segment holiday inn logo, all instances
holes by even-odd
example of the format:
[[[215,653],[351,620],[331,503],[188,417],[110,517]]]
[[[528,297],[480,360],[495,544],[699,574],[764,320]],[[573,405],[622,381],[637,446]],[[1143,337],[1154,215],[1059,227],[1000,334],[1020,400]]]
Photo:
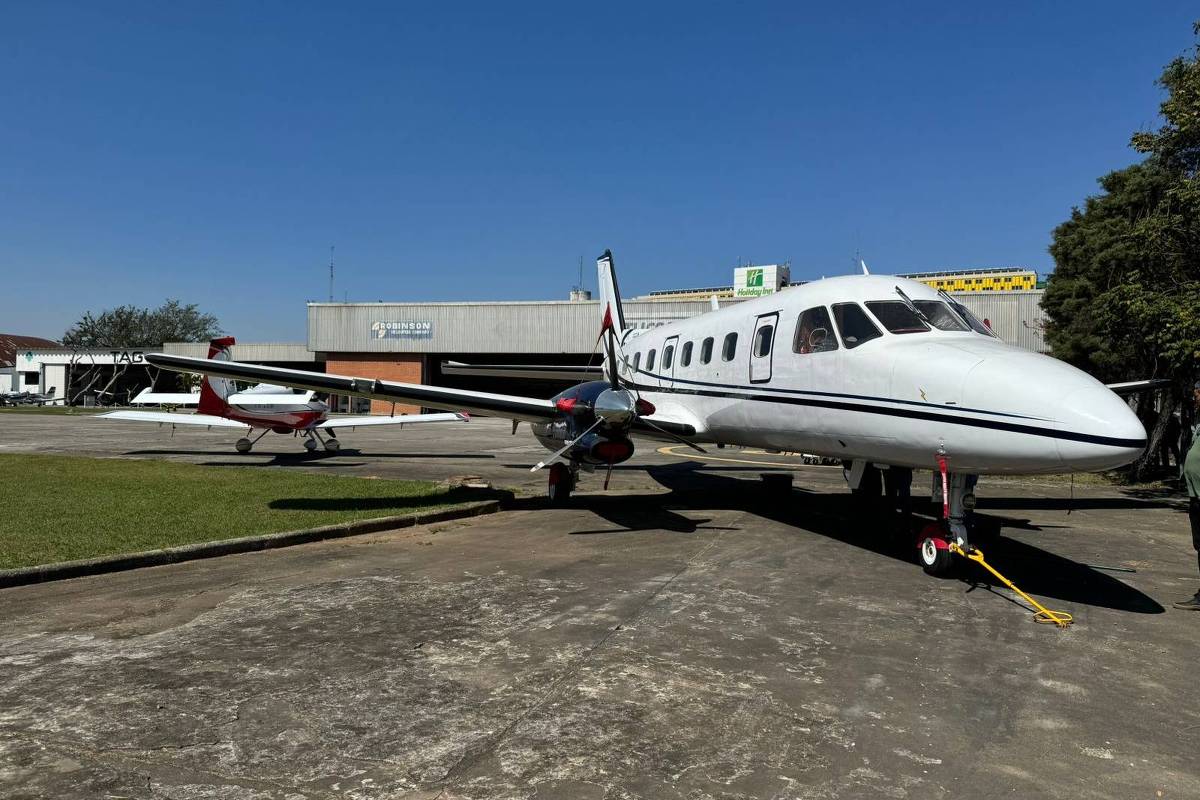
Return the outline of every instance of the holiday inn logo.
[[[764,269],[748,269],[746,275],[746,288],[757,287],[763,287],[764,281]]]

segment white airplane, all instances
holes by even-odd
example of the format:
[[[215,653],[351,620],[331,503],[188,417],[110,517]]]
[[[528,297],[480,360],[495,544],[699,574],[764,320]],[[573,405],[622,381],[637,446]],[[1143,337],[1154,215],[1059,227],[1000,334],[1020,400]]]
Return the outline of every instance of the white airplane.
[[[970,476],[997,473],[1063,473],[1116,468],[1136,458],[1146,446],[1146,432],[1128,405],[1105,385],[1066,363],[1005,344],[951,296],[910,280],[869,274],[823,279],[648,330],[627,328],[610,252],[597,261],[606,353],[605,367],[478,367],[486,373],[586,380],[551,399],[470,391],[157,354],[145,356],[156,367],[193,372],[496,415],[530,423],[535,437],[554,454],[533,468],[549,465],[549,496],[554,503],[567,499],[581,472],[620,463],[634,455],[633,436],[679,440],[695,448],[707,442],[815,454],[844,460],[851,489],[858,490],[872,465],[941,470],[944,489],[944,520],[923,530],[916,547],[925,570],[936,574],[950,568],[950,542],[969,550],[966,514],[974,504]]]
[[[470,417],[462,413],[330,417],[326,403],[312,400],[313,391],[297,394],[283,386],[261,384],[238,393],[232,381],[205,376],[199,394],[141,392],[132,402],[177,405],[198,404],[197,414],[134,410],[110,412],[95,418],[164,424],[247,429],[247,433],[234,444],[238,453],[249,453],[256,442],[270,432],[303,436],[304,447],[310,452],[323,445],[326,451],[336,453],[341,448],[335,429],[385,425],[405,425],[446,422],[468,422]],[[224,337],[210,342],[209,359],[229,360],[233,337]],[[251,439],[255,429],[262,429],[256,438]]]

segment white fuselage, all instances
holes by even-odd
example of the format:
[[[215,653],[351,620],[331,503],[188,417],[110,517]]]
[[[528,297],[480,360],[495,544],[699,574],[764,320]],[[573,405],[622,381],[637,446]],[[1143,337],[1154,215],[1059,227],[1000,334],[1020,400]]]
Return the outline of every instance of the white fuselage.
[[[938,301],[938,293],[923,284],[895,277],[862,275],[817,281],[647,331],[626,331],[622,344],[621,376],[666,417],[688,420],[698,429],[697,440],[820,454],[832,457],[922,468],[936,467],[938,453],[945,455],[953,470],[975,473],[1052,473],[1108,469],[1131,462],[1145,447],[1145,430],[1127,404],[1100,382],[1064,362],[1010,346],[982,332],[931,329],[912,333],[893,333],[869,311],[868,315],[881,335],[850,348],[835,324],[828,333],[837,348],[820,351],[795,343],[801,313],[818,306],[898,300],[897,286],[914,301]],[[757,328],[774,325],[768,353],[754,353]],[[738,335],[732,360],[724,359],[723,342],[730,332]],[[711,359],[702,362],[703,340],[713,338]],[[689,364],[683,364],[684,344],[692,342]],[[663,355],[673,345],[673,358],[667,367]],[[650,350],[656,351],[653,368],[647,365]]]

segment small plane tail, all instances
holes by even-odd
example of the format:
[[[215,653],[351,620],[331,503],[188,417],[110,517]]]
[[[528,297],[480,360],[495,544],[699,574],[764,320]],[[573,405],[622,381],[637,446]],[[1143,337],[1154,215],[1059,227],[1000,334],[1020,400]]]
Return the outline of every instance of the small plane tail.
[[[627,329],[622,307],[613,258],[610,251],[606,250],[597,260],[599,294],[602,306],[601,313],[601,319],[610,321],[618,337]]]
[[[237,391],[232,380],[207,376],[203,377],[197,410],[198,414],[207,414],[217,416],[223,416],[229,410],[227,399]],[[231,357],[230,349],[235,343],[234,337],[224,337],[211,340],[207,359],[228,361]]]

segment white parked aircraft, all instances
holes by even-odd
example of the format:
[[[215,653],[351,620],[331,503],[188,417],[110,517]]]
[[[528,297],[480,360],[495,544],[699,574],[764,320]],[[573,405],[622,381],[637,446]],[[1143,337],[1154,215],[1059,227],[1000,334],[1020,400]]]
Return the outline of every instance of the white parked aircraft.
[[[1127,404],[1100,382],[1061,361],[1006,345],[950,296],[911,280],[866,274],[820,280],[649,330],[631,330],[625,325],[612,258],[608,251],[597,261],[607,361],[605,367],[480,367],[480,374],[603,379],[586,381],[549,400],[154,354],[145,357],[154,366],[172,369],[489,414],[531,423],[535,437],[554,454],[533,469],[549,465],[549,493],[554,502],[570,496],[579,472],[626,461],[634,452],[633,436],[681,440],[693,447],[705,442],[819,454],[847,461],[850,486],[856,490],[871,464],[943,470],[947,519],[921,535],[917,548],[926,571],[941,572],[950,567],[950,541],[969,548],[965,513],[973,505],[970,476],[994,473],[1062,473],[1113,468],[1135,459],[1146,446],[1145,430]]]
[[[336,453],[341,448],[335,429],[383,425],[406,425],[445,422],[468,422],[470,417],[463,413],[329,417],[328,405],[312,399],[313,391],[297,394],[283,386],[260,384],[239,393],[231,381],[205,376],[199,395],[141,392],[132,402],[177,405],[198,404],[198,412],[194,414],[134,410],[110,412],[96,417],[102,419],[181,425],[246,429],[246,434],[234,444],[238,453],[248,453],[256,442],[270,432],[303,436],[304,448],[311,452],[323,445],[326,451]],[[210,342],[209,359],[228,360],[234,337],[224,337]],[[255,429],[261,430],[257,437],[250,439]]]

